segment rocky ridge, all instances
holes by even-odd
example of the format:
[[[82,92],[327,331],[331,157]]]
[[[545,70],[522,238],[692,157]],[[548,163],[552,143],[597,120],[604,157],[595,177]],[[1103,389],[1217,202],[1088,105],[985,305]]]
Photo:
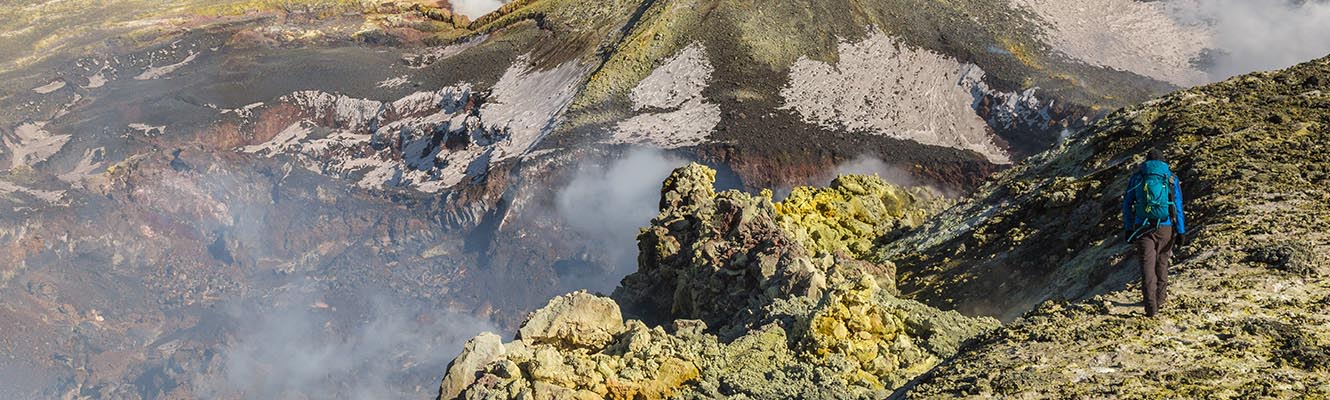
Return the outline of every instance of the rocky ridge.
[[[526,318],[514,341],[501,344],[493,334],[475,337],[449,369],[441,387],[440,398],[647,398],[712,398],[722,396],[765,398],[788,396],[882,397],[952,355],[964,340],[997,325],[993,319],[966,317],[895,297],[894,266],[857,260],[853,255],[877,226],[912,226],[942,203],[921,189],[909,190],[889,185],[874,177],[841,176],[827,189],[798,188],[786,202],[776,203],[767,195],[752,195],[733,190],[715,193],[715,171],[695,164],[676,170],[663,184],[659,216],[639,236],[639,271],[627,277],[611,298],[580,292],[558,297]],[[635,319],[624,319],[621,307]]]
[[[1322,58],[1279,71],[1255,73],[1180,92],[1117,112],[1051,151],[1005,173],[967,201],[886,248],[885,257],[900,262],[902,290],[930,304],[976,312],[982,302],[1019,311],[1021,303],[1038,305],[1004,328],[988,334],[903,393],[905,398],[970,397],[1045,398],[1324,398],[1330,395],[1330,283],[1325,278],[1330,271],[1330,185],[1330,58]],[[1158,319],[1144,318],[1139,303],[1139,264],[1120,240],[1120,194],[1131,171],[1150,147],[1162,150],[1183,184],[1190,244],[1176,251],[1166,302]]]

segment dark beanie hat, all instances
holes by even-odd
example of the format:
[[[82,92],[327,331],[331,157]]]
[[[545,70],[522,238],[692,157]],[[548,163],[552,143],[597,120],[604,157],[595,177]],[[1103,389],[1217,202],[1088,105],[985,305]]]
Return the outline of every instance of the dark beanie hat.
[[[1164,160],[1164,156],[1160,150],[1156,149],[1151,149],[1147,155],[1147,160],[1155,160],[1162,161]]]

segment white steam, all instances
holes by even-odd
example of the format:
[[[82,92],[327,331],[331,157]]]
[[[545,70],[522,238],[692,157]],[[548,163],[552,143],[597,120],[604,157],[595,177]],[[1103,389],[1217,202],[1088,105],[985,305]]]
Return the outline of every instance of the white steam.
[[[497,0],[452,0],[453,12],[465,15],[473,20],[496,10],[502,6],[504,2]]]
[[[890,165],[878,158],[864,155],[862,155],[838,166],[835,171],[836,176],[849,174],[866,175],[875,175],[890,183],[900,186],[918,186],[919,182],[911,173],[904,169]]]
[[[636,237],[640,228],[645,226],[657,215],[661,184],[675,168],[681,166],[683,162],[654,149],[637,149],[631,151],[622,158],[611,162],[607,166],[599,163],[588,163],[581,166],[572,181],[557,193],[556,204],[558,215],[565,220],[570,228],[591,240],[594,246],[604,252],[613,269],[594,276],[573,277],[574,282],[567,282],[588,289],[606,292],[613,289],[623,276],[635,270],[637,250]]]
[[[233,335],[221,349],[221,361],[225,376],[198,383],[199,394],[205,397],[270,399],[325,398],[372,399],[433,397],[437,392],[439,375],[459,352],[467,339],[483,331],[499,332],[491,323],[463,314],[417,310],[381,297],[368,301],[369,306],[359,310],[340,310],[321,301],[318,297],[306,293],[261,300],[262,305],[232,306],[228,313],[236,325]]]
[[[1174,0],[1167,3],[1169,12],[1182,23],[1207,25],[1213,36],[1209,47],[1216,50],[1209,71],[1211,80],[1221,80],[1232,76],[1255,71],[1285,68],[1303,62],[1330,54],[1330,2],[1322,0]]]
[[[907,170],[887,163],[879,158],[867,155],[862,155],[841,164],[835,169],[833,179],[841,175],[853,174],[862,175],[875,175],[887,182],[894,185],[904,187],[924,187],[933,193],[944,197],[957,198],[962,194],[952,189],[946,189],[926,182]]]

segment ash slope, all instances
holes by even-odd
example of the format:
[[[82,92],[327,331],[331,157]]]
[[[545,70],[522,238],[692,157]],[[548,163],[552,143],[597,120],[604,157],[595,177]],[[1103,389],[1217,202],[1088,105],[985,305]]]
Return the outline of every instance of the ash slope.
[[[888,248],[886,258],[900,260],[902,290],[935,305],[971,312],[1020,309],[1047,299],[1075,299],[1073,303],[1051,300],[983,339],[902,392],[904,398],[951,397],[1088,398],[1318,398],[1330,395],[1330,288],[1327,231],[1330,227],[1330,147],[1330,58],[1322,58],[1284,70],[1241,76],[1118,111],[1069,142],[1004,174],[965,203]],[[1119,193],[1146,148],[1162,148],[1183,182],[1193,244],[1178,250],[1167,303],[1157,320],[1144,318],[1138,305],[1138,264],[1119,240]]]

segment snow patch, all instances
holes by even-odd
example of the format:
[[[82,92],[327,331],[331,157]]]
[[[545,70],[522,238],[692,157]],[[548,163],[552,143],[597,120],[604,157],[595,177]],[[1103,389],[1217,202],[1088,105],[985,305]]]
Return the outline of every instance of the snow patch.
[[[87,77],[89,83],[83,88],[88,89],[99,88],[105,85],[108,81],[105,75],[106,66],[104,67],[95,74]]]
[[[39,94],[48,94],[58,90],[66,86],[66,82],[61,79],[57,79],[45,85],[32,89],[35,92]]]
[[[486,34],[473,37],[462,42],[450,45],[434,47],[420,53],[404,56],[403,60],[409,68],[416,69],[424,68],[438,61],[446,59],[456,55],[483,42],[489,37]]]
[[[382,88],[396,88],[402,86],[409,82],[408,76],[404,75],[394,78],[386,79],[377,83],[375,87]]]
[[[32,166],[45,160],[60,151],[70,138],[70,135],[55,135],[43,129],[47,125],[45,121],[27,123],[17,126],[12,135],[1,135],[0,140],[9,151],[10,156],[9,170],[20,166]]]
[[[164,125],[156,126],[143,123],[130,123],[127,127],[132,130],[137,131],[144,136],[148,137],[164,135],[166,126]]]
[[[697,145],[704,141],[721,121],[721,110],[718,104],[707,103],[703,95],[714,69],[706,56],[705,47],[695,43],[685,48],[640,82],[629,95],[634,111],[662,109],[666,112],[640,114],[619,123],[612,134],[611,143],[639,144],[647,143],[663,148],[676,148]]]
[[[970,91],[973,98],[971,107],[977,111],[986,97],[991,101],[987,106],[989,115],[986,123],[995,129],[1009,129],[1022,128],[1039,130],[1048,127],[1052,119],[1051,110],[1054,102],[1041,100],[1036,94],[1039,88],[1031,88],[1018,93],[1001,92],[990,88],[983,80],[986,73],[976,65],[968,65],[962,75],[959,84]]]
[[[482,123],[491,133],[481,141],[495,143],[491,162],[496,162],[519,156],[530,150],[552,129],[557,120],[571,103],[583,78],[590,69],[574,61],[565,63],[553,69],[542,71],[536,70],[528,64],[526,57],[522,57],[510,67],[492,89],[490,100],[479,109]]]
[[[371,121],[375,121],[381,114],[383,110],[383,103],[373,100],[353,98],[343,95],[311,90],[297,92],[284,96],[281,100],[288,103],[299,105],[314,112],[313,116],[316,120],[330,122],[336,127],[353,130],[368,129]]]
[[[314,124],[309,121],[303,120],[290,125],[267,142],[257,145],[246,146],[241,149],[242,152],[250,153],[273,154],[281,152],[290,148],[294,148],[298,147],[300,142],[309,136],[313,130]]]
[[[618,124],[612,138],[612,142],[630,144],[648,143],[664,149],[672,149],[697,145],[703,142],[721,121],[721,110],[718,105],[699,101],[691,101],[678,110],[664,113],[654,113],[635,116]]]
[[[835,65],[802,57],[792,66],[789,85],[780,92],[786,102],[781,108],[795,110],[804,121],[828,128],[890,136],[926,144],[975,151],[996,164],[1010,164],[1010,155],[995,143],[987,125],[973,110],[973,96],[961,79],[970,71],[971,66],[934,52],[913,48],[876,29],[871,29],[868,36],[859,43],[842,42],[839,46],[839,62]]]
[[[590,69],[572,62],[546,71],[534,70],[524,57],[511,67],[493,88],[487,102],[478,109],[472,97],[472,85],[463,83],[434,91],[416,92],[390,102],[383,102],[316,91],[297,92],[280,98],[279,102],[295,106],[304,120],[286,128],[265,143],[241,147],[237,151],[270,157],[285,156],[293,158],[299,166],[318,173],[355,180],[357,186],[367,189],[408,188],[431,193],[451,188],[467,179],[487,174],[492,163],[524,155],[546,135],[572,100],[578,86]]]
[[[702,45],[695,43],[685,48],[640,82],[632,91],[629,96],[634,105],[634,111],[639,111],[645,108],[677,108],[687,101],[700,98],[714,70],[706,56],[705,49]]]
[[[1191,63],[1212,43],[1211,35],[1203,24],[1183,24],[1169,14],[1166,2],[1145,2],[1134,0],[1087,0],[1072,2],[1061,0],[1013,0],[1014,4],[1031,10],[1041,18],[1047,27],[1045,39],[1063,53],[1091,64],[1128,71],[1184,87],[1207,82],[1207,74],[1195,68]]]
[[[464,136],[467,131],[462,121],[466,119],[460,104],[465,104],[470,95],[470,86],[465,84],[433,92],[414,93],[391,103],[384,103],[323,93],[307,92],[284,96],[280,101],[299,106],[308,119],[288,127],[266,143],[242,147],[239,151],[268,156],[288,155],[294,158],[300,166],[313,172],[356,179],[358,186],[369,189],[387,187],[413,187],[424,192],[435,192],[460,182],[464,176],[469,157],[460,157],[456,154],[439,155],[442,160],[427,159],[417,151],[413,157],[410,149],[430,143],[438,123],[445,130],[458,130]],[[330,130],[324,137],[312,137],[316,128]],[[375,146],[376,136],[381,144]],[[471,154],[462,150],[461,155]],[[398,152],[398,146],[406,148]],[[390,121],[380,126],[381,121]]]
[[[106,150],[102,147],[91,149],[86,149],[78,164],[70,170],[57,176],[58,179],[67,183],[76,188],[82,188],[82,181],[86,178],[97,175],[105,163]]]
[[[62,205],[65,195],[65,191],[54,191],[28,188],[17,185],[8,181],[0,180],[0,195],[10,196],[14,194],[23,194],[52,205]]]
[[[170,74],[193,61],[199,53],[191,51],[187,57],[178,63],[157,67],[150,67],[133,79],[137,80],[147,80],[158,79]]]
[[[244,119],[248,119],[252,117],[253,110],[263,106],[264,102],[255,102],[236,109],[224,109],[219,112],[223,115],[228,114],[234,114]]]

